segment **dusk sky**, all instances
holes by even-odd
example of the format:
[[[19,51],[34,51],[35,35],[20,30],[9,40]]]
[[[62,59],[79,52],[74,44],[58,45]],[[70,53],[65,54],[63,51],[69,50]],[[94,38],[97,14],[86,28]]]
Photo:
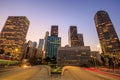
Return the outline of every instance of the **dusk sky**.
[[[74,25],[77,26],[78,32],[83,34],[85,46],[91,46],[91,50],[100,50],[97,48],[97,44],[99,44],[99,42],[98,38],[94,21],[94,17],[97,11],[102,10],[103,10],[107,11],[111,19],[115,29],[120,39],[120,0],[0,0],[0,31],[4,25],[6,20],[8,16],[25,16],[29,19],[30,23],[30,24],[26,39],[38,42],[40,38],[44,38],[46,31],[49,31],[50,33],[51,25],[58,25],[59,27],[59,37],[63,38],[62,39],[62,46],[68,44],[68,30],[70,25]]]

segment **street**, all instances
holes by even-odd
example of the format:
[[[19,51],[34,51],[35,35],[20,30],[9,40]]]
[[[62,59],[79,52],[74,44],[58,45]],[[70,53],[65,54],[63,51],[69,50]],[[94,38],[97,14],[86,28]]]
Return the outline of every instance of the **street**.
[[[69,66],[68,66],[64,68],[64,72],[62,78],[65,80],[120,80],[120,78],[118,79],[113,78],[110,76],[106,76],[108,75],[101,74],[91,71],[83,69],[79,67]]]
[[[7,72],[5,68],[5,72],[1,71],[3,72],[0,72],[0,80],[50,80],[50,78],[48,70],[46,66],[35,66],[33,67],[28,68],[24,68],[18,67],[12,68],[9,70],[8,68]]]
[[[0,69],[0,80],[120,80],[118,79],[112,78],[109,76],[104,75],[102,74],[98,74],[98,73],[83,69],[79,67],[69,66],[67,66],[63,68],[63,72],[62,75],[58,74],[55,74],[51,75],[49,71],[50,71],[50,68],[48,66],[44,65],[40,65],[38,66],[33,66],[29,68],[24,68],[18,67],[8,68]]]

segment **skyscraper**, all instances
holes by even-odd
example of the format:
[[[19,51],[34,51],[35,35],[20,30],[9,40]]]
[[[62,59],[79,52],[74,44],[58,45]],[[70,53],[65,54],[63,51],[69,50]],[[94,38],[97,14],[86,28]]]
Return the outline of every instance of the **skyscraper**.
[[[51,36],[48,36],[46,42],[46,57],[52,58],[55,57],[56,59],[57,56],[57,51],[59,46],[60,48],[61,44],[61,39],[62,38],[58,37],[58,26],[52,26],[51,29]]]
[[[78,40],[79,46],[84,46],[83,34],[80,34],[79,32],[78,36]]]
[[[95,16],[94,19],[97,31],[99,39],[103,53],[107,54],[120,52],[120,43],[117,35],[112,23],[107,12],[105,11],[101,11],[103,10],[99,11],[98,11]]]
[[[52,58],[55,57],[56,59],[57,55],[58,47],[62,46],[61,45],[61,38],[59,37],[49,36],[47,40],[46,53],[46,57]]]
[[[43,49],[43,55],[42,57],[43,61],[42,59],[43,63],[46,56],[46,53],[47,41],[49,34],[49,32],[47,31],[44,38]]]
[[[28,47],[33,47],[33,43],[30,39],[27,44],[28,44]]]
[[[43,49],[44,51],[42,52],[46,53],[46,49],[47,41],[49,34],[49,32],[47,31],[44,38]]]
[[[16,55],[17,52],[17,56],[20,52],[21,54],[21,51],[22,47],[26,40],[25,37],[26,39],[27,32],[29,27],[29,23],[30,23],[28,19],[24,16],[9,16],[1,32],[0,37],[0,48],[3,48],[5,51],[5,53],[10,53],[12,55]]]
[[[42,50],[43,50],[44,39],[39,39],[39,43],[38,48]]]
[[[78,47],[79,45],[78,40],[77,27],[75,26],[70,26],[70,28],[68,34],[68,38],[69,46],[72,47]]]
[[[52,25],[51,30],[51,36],[55,36],[58,37],[58,26],[56,25]]]
[[[37,42],[35,41],[33,42],[32,43],[34,48],[38,47],[37,46]]]

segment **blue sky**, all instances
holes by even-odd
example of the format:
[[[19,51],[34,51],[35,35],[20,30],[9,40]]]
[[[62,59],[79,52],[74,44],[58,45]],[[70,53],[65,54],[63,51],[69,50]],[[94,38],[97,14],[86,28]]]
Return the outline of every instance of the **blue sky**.
[[[74,25],[77,26],[78,32],[79,33],[83,33],[84,41],[86,46],[91,46],[91,49],[94,50],[100,50],[96,47],[99,42],[96,30],[94,21],[94,17],[95,13],[99,10],[104,10],[108,12],[111,19],[113,23],[115,29],[120,39],[120,0],[0,0],[0,30],[1,30],[8,16],[25,16],[30,20],[30,24],[28,33],[26,39],[29,40],[36,41],[38,42],[40,38],[44,38],[45,34],[46,31],[50,31],[51,27],[51,25],[58,25],[59,27],[59,36],[62,37],[62,46],[68,44],[68,30],[70,25]]]

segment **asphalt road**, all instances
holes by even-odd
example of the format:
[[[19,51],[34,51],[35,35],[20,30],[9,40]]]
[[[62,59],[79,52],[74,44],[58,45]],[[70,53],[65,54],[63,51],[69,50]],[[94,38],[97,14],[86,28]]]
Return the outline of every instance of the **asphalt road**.
[[[64,72],[62,77],[60,77],[64,79],[62,80],[120,80],[120,79],[116,79],[111,77],[112,76],[103,75],[105,74],[100,74],[96,72],[94,72],[87,70],[83,69],[79,67],[67,66],[69,67],[64,68]]]
[[[52,75],[50,74],[50,70],[48,66],[42,65],[38,66],[33,66],[29,68],[13,67],[0,69],[0,80],[117,80],[119,79],[111,78],[111,76],[107,76],[102,74],[98,74],[98,73],[83,69],[79,67],[70,66],[64,67],[63,75],[61,76],[60,74],[56,74]]]
[[[3,72],[0,72],[0,80],[50,80],[49,72],[49,68],[48,70],[47,66],[33,66],[35,67],[24,68],[18,67],[10,68],[6,68],[2,70],[0,70],[1,71]]]

